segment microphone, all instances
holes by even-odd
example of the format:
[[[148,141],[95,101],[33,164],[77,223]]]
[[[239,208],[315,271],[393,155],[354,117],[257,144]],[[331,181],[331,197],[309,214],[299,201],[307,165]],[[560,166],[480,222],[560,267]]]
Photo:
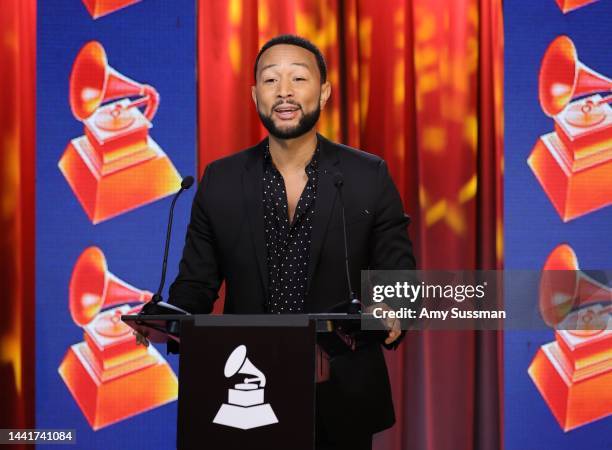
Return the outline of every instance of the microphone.
[[[349,300],[347,310],[348,314],[357,314],[361,312],[361,303],[352,287],[350,275],[350,266],[348,254],[347,231],[344,201],[343,203],[342,189],[344,182],[343,174],[340,172],[336,172],[333,176],[333,183],[337,190],[337,191],[341,206],[342,217],[343,237],[344,245],[345,267],[349,293]]]
[[[161,279],[160,284],[156,292],[148,303],[142,308],[141,313],[150,314],[157,309],[154,307],[161,302],[167,307],[172,307],[173,305],[166,304],[163,300],[162,293],[164,287],[167,268],[167,261],[168,257],[173,218],[173,214],[176,202],[181,193],[185,190],[190,189],[194,182],[194,176],[187,176],[182,180],[180,190],[175,194],[171,204],[167,229],[164,254],[162,268]],[[177,312],[183,311],[175,307]]]
[[[181,190],[177,193],[177,197],[181,192],[183,190],[188,190],[193,185],[194,181],[194,177],[192,176],[188,176],[184,178],[181,183]]]

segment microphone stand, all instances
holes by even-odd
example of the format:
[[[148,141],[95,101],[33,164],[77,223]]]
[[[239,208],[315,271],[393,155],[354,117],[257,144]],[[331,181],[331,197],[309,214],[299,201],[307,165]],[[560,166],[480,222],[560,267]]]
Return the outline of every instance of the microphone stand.
[[[173,215],[176,202],[181,193],[185,190],[190,189],[194,182],[194,178],[192,176],[188,176],[183,179],[180,188],[173,198],[170,209],[166,235],[164,255],[163,258],[161,278],[159,286],[157,290],[148,303],[144,305],[139,314],[159,314],[162,306],[165,309],[169,309],[175,312],[186,314],[187,312],[173,305],[163,302],[162,292],[164,288],[167,268],[167,264],[172,226],[173,222]],[[165,310],[163,313],[167,313]]]
[[[348,253],[347,230],[345,214],[345,208],[342,193],[342,189],[344,182],[342,173],[338,172],[334,175],[333,181],[338,193],[341,206],[344,248],[345,264],[346,277],[347,279],[349,294],[349,299],[347,307],[347,314],[357,314],[361,313],[361,303],[352,287],[350,275],[350,266]]]

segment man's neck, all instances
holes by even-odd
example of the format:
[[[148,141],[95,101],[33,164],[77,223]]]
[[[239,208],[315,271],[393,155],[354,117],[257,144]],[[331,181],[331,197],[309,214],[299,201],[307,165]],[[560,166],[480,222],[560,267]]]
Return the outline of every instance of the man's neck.
[[[287,171],[301,170],[305,168],[311,160],[317,145],[317,137],[315,129],[297,138],[286,140],[277,138],[273,136],[269,136],[269,149],[272,160],[277,169],[282,172]]]

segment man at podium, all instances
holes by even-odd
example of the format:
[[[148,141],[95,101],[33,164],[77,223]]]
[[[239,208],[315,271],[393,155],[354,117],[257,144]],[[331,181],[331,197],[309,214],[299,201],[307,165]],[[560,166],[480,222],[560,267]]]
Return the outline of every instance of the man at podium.
[[[360,286],[360,271],[364,269],[415,269],[415,262],[407,232],[408,219],[384,161],[377,156],[334,143],[315,132],[315,125],[331,94],[324,58],[319,49],[310,42],[297,36],[283,35],[269,40],[261,49],[255,61],[252,100],[269,136],[257,145],[208,165],[195,196],[178,276],[170,288],[170,302],[192,313],[211,313],[222,281],[226,283],[224,312],[231,314],[282,314],[328,312],[349,299],[345,261],[344,232],[350,262],[348,271],[352,286]],[[316,440],[318,449],[371,449],[373,434],[391,426],[395,420],[387,371],[380,344],[373,344],[333,359],[329,367],[329,378],[317,384]],[[397,325],[391,329],[385,342],[389,346],[397,345],[401,333]]]

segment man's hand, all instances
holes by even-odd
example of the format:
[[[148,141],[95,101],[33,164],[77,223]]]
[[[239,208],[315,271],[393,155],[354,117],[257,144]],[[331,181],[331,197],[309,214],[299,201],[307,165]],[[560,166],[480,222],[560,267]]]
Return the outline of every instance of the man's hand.
[[[402,333],[400,320],[396,318],[391,318],[387,317],[380,319],[383,324],[388,331],[389,329],[388,337],[384,340],[385,345],[390,345],[400,337]],[[375,305],[371,305],[366,308],[364,312],[368,313],[372,313],[374,307],[383,309],[385,311],[393,311],[387,304],[383,303],[378,303]]]
[[[388,345],[392,344],[395,341],[401,336],[401,328],[400,321],[396,318],[390,319],[392,318],[382,319],[386,327],[389,331],[388,336],[385,340],[385,344]]]
[[[150,343],[146,336],[141,334],[136,331],[134,331],[133,334],[136,338],[136,345],[142,345],[146,347],[148,347]]]

